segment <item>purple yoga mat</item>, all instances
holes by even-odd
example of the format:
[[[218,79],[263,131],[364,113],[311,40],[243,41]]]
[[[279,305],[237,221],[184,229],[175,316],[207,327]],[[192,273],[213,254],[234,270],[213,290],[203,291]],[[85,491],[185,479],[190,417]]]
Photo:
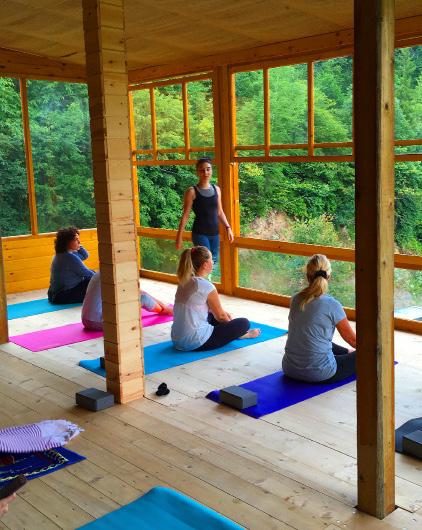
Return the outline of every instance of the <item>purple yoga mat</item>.
[[[83,323],[78,323],[72,324],[10,337],[10,341],[31,351],[36,352],[85,341],[104,336],[102,331],[88,330],[84,328]],[[173,319],[173,315],[161,315],[143,310],[142,311],[142,322],[143,328],[170,321]]]
[[[254,418],[259,418],[265,415],[272,413],[326,392],[354,381],[356,377],[352,376],[340,382],[325,384],[300,382],[287,377],[280,371],[240,385],[239,386],[257,393],[258,395],[258,401],[257,405],[238,411]],[[205,397],[217,403],[220,403],[219,394],[220,390],[214,390]]]

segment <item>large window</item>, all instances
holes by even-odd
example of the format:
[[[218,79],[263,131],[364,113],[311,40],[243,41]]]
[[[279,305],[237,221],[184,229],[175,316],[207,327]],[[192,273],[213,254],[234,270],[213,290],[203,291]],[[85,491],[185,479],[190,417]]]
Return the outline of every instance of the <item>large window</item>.
[[[78,84],[40,81],[28,81],[28,97],[37,211],[39,232],[55,231],[60,227],[66,225],[74,225],[80,228],[95,228],[95,216],[88,109],[87,86]]]
[[[0,207],[0,236],[10,236],[31,233],[28,203],[28,193],[25,154],[21,107],[19,80],[0,77]]]

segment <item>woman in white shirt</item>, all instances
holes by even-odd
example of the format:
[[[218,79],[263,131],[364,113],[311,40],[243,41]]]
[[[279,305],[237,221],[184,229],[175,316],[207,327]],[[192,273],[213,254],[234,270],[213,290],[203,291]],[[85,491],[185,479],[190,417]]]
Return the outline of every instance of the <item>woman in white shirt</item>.
[[[244,339],[257,337],[260,333],[260,329],[250,329],[249,319],[243,318],[233,318],[222,307],[216,287],[206,278],[211,274],[213,267],[213,262],[211,253],[206,247],[198,246],[186,250],[181,254],[177,273],[179,280],[173,311],[174,317],[171,333],[171,337],[175,348],[184,351],[202,351],[215,349],[239,338]]]

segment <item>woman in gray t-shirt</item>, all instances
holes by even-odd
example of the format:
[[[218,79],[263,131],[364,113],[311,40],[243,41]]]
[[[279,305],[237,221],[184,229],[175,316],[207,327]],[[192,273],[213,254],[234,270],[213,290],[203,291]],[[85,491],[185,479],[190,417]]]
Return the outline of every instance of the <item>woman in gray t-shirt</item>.
[[[284,373],[291,378],[311,382],[333,382],[342,380],[355,373],[356,335],[349,322],[342,306],[336,299],[326,294],[331,273],[331,265],[326,256],[317,253],[308,260],[306,273],[308,281],[308,286],[292,298],[290,307],[288,336],[282,364]],[[332,340],[336,327],[342,337],[354,350],[334,344]]]

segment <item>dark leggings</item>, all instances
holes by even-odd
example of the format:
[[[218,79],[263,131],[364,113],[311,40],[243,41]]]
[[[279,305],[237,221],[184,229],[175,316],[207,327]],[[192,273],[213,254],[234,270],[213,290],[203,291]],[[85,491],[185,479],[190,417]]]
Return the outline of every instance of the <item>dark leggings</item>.
[[[355,360],[356,362],[356,351],[349,353],[347,348],[338,345],[332,342],[332,348],[335,358],[337,366],[336,373],[331,377],[323,381],[320,381],[320,383],[326,383],[337,382],[347,378],[352,375],[356,373]]]
[[[74,287],[70,289],[58,292],[55,296],[51,296],[50,291],[48,294],[49,302],[53,304],[61,304],[82,303],[84,299],[89,282],[91,278],[86,278]]]
[[[201,346],[195,349],[194,351],[203,351],[216,349],[242,336],[250,329],[250,323],[248,319],[244,318],[236,318],[228,322],[218,322],[210,312],[208,317],[208,321],[214,328],[212,333],[208,340]]]

